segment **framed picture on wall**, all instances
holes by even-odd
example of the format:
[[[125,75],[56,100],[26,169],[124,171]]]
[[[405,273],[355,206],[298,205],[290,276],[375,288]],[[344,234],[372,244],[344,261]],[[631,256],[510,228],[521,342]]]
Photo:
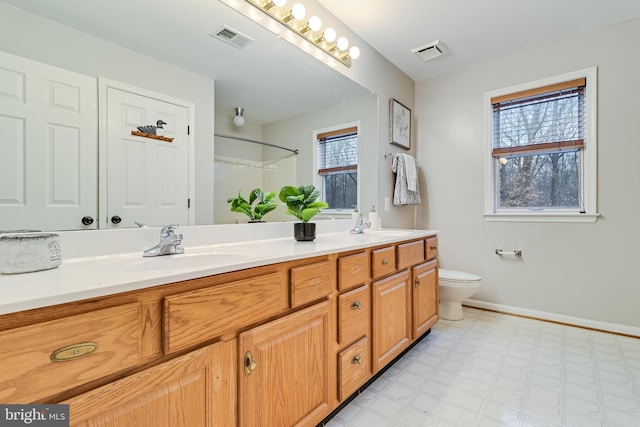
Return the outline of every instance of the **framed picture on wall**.
[[[390,99],[390,124],[391,144],[397,145],[407,150],[411,148],[411,110],[407,107],[395,99]]]

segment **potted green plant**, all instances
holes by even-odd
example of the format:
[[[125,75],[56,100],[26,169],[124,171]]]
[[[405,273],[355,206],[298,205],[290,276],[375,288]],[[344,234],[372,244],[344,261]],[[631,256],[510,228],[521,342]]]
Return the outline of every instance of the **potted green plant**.
[[[316,201],[321,192],[312,185],[298,187],[292,186],[285,186],[281,188],[279,195],[279,199],[286,204],[287,208],[286,213],[299,219],[302,222],[294,223],[294,236],[297,241],[311,241],[315,239],[316,224],[308,222],[321,210],[328,207],[327,202]]]
[[[230,211],[246,214],[249,218],[249,222],[264,222],[263,217],[278,206],[275,198],[276,194],[275,192],[264,193],[261,189],[257,188],[251,191],[248,202],[241,194],[240,190],[237,197],[227,199],[227,203],[231,203]]]

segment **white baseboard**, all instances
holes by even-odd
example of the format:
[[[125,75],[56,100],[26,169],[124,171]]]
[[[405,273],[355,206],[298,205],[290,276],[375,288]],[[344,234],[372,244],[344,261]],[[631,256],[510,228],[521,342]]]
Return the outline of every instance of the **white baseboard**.
[[[543,320],[601,331],[613,333],[640,338],[640,328],[618,324],[598,321],[546,312],[487,302],[477,300],[469,299],[464,301],[462,305],[509,314]]]

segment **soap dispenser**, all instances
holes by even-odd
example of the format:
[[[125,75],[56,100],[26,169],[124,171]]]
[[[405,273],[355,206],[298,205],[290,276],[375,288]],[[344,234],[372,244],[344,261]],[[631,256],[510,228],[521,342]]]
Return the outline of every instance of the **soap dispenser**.
[[[378,213],[375,208],[375,205],[373,205],[370,212],[369,213],[368,217],[370,225],[370,229],[373,230],[378,230],[379,224],[379,220]]]

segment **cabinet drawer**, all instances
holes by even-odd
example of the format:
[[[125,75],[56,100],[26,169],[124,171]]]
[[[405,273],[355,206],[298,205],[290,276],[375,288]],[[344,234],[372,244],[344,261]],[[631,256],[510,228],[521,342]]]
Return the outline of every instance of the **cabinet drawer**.
[[[291,269],[291,307],[297,307],[306,303],[323,298],[331,293],[335,284],[335,263],[332,261],[325,261],[305,266],[297,267]]]
[[[339,400],[341,401],[347,398],[356,390],[368,380],[371,374],[370,369],[370,346],[368,337],[364,337],[352,345],[338,354],[338,378]]]
[[[368,286],[364,286],[338,296],[338,301],[338,326],[338,337],[340,345],[348,343],[358,338],[368,334],[371,308],[370,307],[370,294]]]
[[[288,309],[287,274],[283,271],[212,287],[183,293],[164,298],[164,352],[168,353],[185,348],[274,316]]]
[[[364,283],[370,278],[370,259],[368,253],[362,253],[343,257],[338,260],[338,290],[345,290]]]
[[[0,347],[2,351],[2,369],[0,375],[0,403],[27,403],[44,398],[135,365],[142,362],[142,332],[143,328],[142,311],[139,302],[72,316],[0,332]]]
[[[425,260],[425,250],[424,239],[419,241],[415,241],[398,245],[397,254],[397,264],[398,270],[402,270],[420,263]]]
[[[437,237],[433,237],[426,240],[425,251],[426,249],[426,261],[431,260],[437,258],[438,254],[438,241]]]
[[[375,250],[372,253],[372,273],[374,278],[381,277],[392,273],[396,271],[396,259],[395,246],[390,246],[392,247],[388,247]]]

